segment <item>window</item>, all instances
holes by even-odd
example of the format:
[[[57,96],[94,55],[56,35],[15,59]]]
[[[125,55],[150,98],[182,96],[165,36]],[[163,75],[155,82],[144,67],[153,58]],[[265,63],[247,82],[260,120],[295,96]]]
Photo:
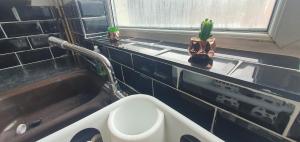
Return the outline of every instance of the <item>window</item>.
[[[276,0],[112,0],[114,12],[114,19],[116,24],[121,27],[155,28],[174,29],[199,29],[202,20],[209,18],[214,20],[215,26],[215,30],[235,30],[258,31],[267,31],[269,26]]]

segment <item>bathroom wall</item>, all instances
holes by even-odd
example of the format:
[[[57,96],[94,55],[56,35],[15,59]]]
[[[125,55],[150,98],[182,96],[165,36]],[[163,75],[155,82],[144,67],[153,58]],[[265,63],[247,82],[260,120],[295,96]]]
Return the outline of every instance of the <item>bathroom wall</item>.
[[[267,94],[260,91],[251,89],[246,86],[240,86],[196,71],[190,68],[186,68],[172,63],[143,54],[139,54],[128,50],[122,50],[112,46],[105,45],[85,39],[89,36],[84,30],[94,33],[100,33],[105,31],[100,21],[93,24],[84,24],[84,18],[80,17],[85,10],[79,9],[80,1],[84,1],[88,10],[98,9],[91,4],[97,0],[75,0],[64,6],[66,12],[73,15],[69,15],[69,21],[72,26],[73,36],[77,38],[77,43],[92,50],[94,45],[98,46],[102,54],[109,58],[112,64],[121,89],[129,95],[140,93],[150,95],[156,97],[212,133],[229,142],[285,142],[300,141],[299,134],[299,118],[297,118],[294,124],[289,124],[289,120],[295,117],[296,105],[286,99]],[[286,131],[287,127],[291,127],[291,131]],[[261,67],[256,67],[262,70],[268,70]],[[224,72],[221,67],[219,73]],[[99,35],[96,39],[102,39]],[[101,15],[93,15],[96,17]],[[92,28],[95,26],[99,28]]]
[[[284,136],[284,131],[288,124],[289,120],[295,109],[295,105],[284,99],[267,95],[259,91],[255,91],[246,87],[242,87],[235,84],[226,82],[216,78],[199,73],[189,68],[185,68],[153,57],[128,51],[121,50],[111,46],[95,43],[99,47],[102,54],[109,58],[112,63],[117,78],[118,78],[121,89],[130,95],[139,93],[146,94],[156,97],[195,122],[204,128],[210,131],[228,142],[251,142],[255,141],[264,142],[278,142],[293,141]],[[298,134],[295,134],[299,128],[299,124],[295,123],[292,129],[289,133],[290,138],[294,138],[295,140],[299,140]],[[220,68],[220,71],[225,71]]]
[[[0,70],[13,67],[21,66],[41,61],[54,59],[66,54],[66,51],[56,47],[50,47],[48,43],[47,38],[51,35],[60,36],[61,26],[60,22],[55,19],[55,10],[51,7],[31,7],[29,2],[24,0],[1,0],[0,3]]]

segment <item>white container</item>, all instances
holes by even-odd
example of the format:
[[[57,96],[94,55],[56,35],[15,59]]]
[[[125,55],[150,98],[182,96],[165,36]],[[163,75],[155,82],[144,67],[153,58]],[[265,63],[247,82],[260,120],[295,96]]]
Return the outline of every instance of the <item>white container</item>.
[[[124,104],[120,106],[114,110],[109,114],[108,123],[108,128],[111,134],[111,142],[165,142],[164,137],[164,116],[163,112],[159,110],[156,106],[148,101],[143,100],[139,101],[132,101],[129,103]]]
[[[187,118],[157,99],[148,95],[133,95],[121,99],[98,111],[66,127],[39,140],[39,142],[70,142],[78,132],[88,128],[93,128],[99,131],[104,142],[179,142],[183,135],[190,135],[202,142],[225,142]]]

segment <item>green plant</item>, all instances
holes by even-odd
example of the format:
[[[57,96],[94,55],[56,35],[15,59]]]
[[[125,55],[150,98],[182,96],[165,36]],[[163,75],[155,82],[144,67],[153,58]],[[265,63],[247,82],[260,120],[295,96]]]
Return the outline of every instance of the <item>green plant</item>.
[[[115,26],[112,26],[108,27],[108,32],[112,33],[120,31],[119,30],[119,28]]]
[[[212,38],[211,32],[213,28],[213,21],[209,19],[205,19],[201,24],[201,30],[199,34],[199,38],[203,41],[208,41],[206,40],[210,38],[211,36]]]

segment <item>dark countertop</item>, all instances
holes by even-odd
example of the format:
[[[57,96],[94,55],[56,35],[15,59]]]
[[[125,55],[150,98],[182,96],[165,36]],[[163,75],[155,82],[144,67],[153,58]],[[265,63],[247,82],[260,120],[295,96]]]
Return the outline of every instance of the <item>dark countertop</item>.
[[[213,67],[210,69],[194,64],[192,64],[187,61],[189,57],[187,50],[188,45],[168,42],[134,38],[127,37],[122,39],[116,44],[112,44],[106,39],[91,39],[92,42],[105,45],[112,47],[118,47],[118,49],[128,52],[131,52],[156,59],[168,63],[192,70],[204,74],[227,81],[231,82],[258,90],[293,100],[300,101],[300,88],[297,83],[300,83],[300,59],[293,57],[279,55],[262,53],[244,51],[228,49],[217,48],[215,56],[213,59]]]
[[[53,60],[51,60],[43,61],[26,65],[22,67],[20,66],[8,69],[2,70],[0,72],[1,76],[0,77],[1,82],[0,85],[0,92],[4,92],[13,88],[26,84],[34,82],[38,80],[46,79],[56,74],[69,71],[79,67],[75,62],[72,57],[66,56],[65,57],[57,58]]]

